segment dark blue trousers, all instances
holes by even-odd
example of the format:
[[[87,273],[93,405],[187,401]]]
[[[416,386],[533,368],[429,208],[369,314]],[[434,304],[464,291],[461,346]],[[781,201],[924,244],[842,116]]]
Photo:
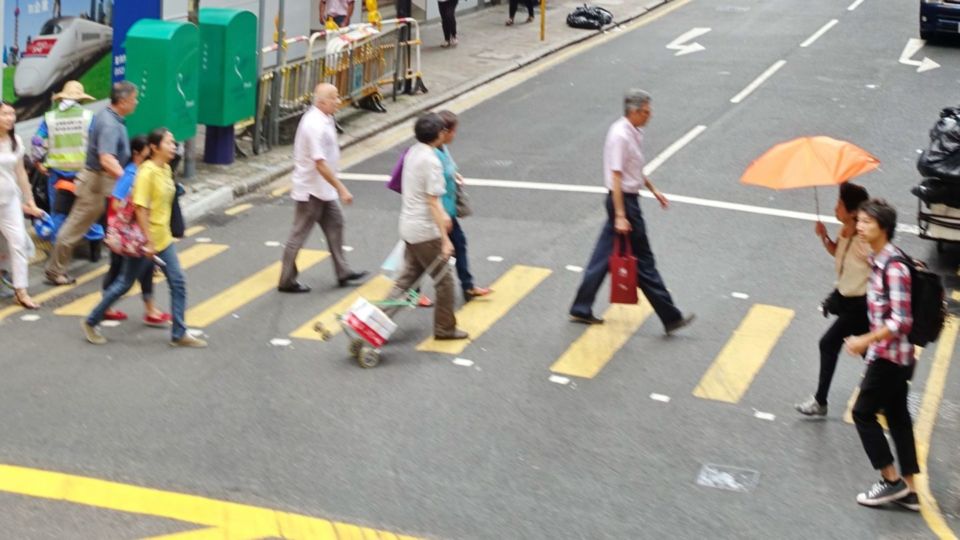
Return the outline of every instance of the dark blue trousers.
[[[624,203],[627,218],[633,228],[629,235],[633,252],[637,259],[637,275],[639,287],[664,325],[668,325],[682,319],[682,314],[674,304],[655,265],[654,257],[649,244],[637,195],[624,194]],[[592,316],[592,308],[596,295],[609,271],[609,259],[612,253],[615,234],[612,195],[608,194],[606,199],[607,221],[600,235],[584,274],[582,282],[570,311],[571,315],[587,317]]]
[[[461,287],[464,292],[473,289],[474,286],[473,277],[469,270],[467,255],[467,240],[465,234],[456,218],[452,218],[453,228],[449,235],[451,242],[454,247],[454,255],[456,262],[456,268]]]

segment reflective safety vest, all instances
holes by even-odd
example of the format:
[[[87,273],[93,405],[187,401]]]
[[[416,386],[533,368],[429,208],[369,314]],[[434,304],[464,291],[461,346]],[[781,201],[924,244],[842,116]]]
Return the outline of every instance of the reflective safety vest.
[[[63,111],[56,109],[45,114],[48,137],[48,153],[45,161],[47,167],[65,171],[81,171],[85,165],[89,126],[92,120],[93,113],[80,106],[75,106]]]

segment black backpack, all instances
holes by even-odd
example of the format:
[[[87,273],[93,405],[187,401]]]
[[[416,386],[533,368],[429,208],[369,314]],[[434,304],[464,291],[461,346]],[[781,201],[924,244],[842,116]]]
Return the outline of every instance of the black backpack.
[[[900,255],[892,256],[887,262],[883,269],[883,278],[884,292],[889,298],[889,289],[886,279],[886,273],[888,265],[895,261],[903,262],[909,269],[911,277],[911,308],[913,324],[908,337],[910,343],[919,346],[924,346],[937,340],[945,323],[947,312],[945,297],[945,289],[940,276],[929,270],[924,262],[914,259],[898,249]]]

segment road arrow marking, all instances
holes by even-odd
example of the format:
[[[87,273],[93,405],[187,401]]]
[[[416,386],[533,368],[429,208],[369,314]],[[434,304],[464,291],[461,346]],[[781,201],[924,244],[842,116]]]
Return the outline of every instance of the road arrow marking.
[[[907,43],[900,56],[899,63],[917,67],[917,72],[920,73],[942,67],[938,63],[925,56],[922,61],[918,60],[911,60],[911,58],[923,48],[926,43],[924,39],[910,38]]]
[[[665,47],[671,50],[676,50],[675,56],[679,56],[701,51],[706,49],[705,47],[695,42],[686,45],[685,42],[692,40],[711,31],[711,28],[706,28],[698,27],[690,30],[674,40]]]

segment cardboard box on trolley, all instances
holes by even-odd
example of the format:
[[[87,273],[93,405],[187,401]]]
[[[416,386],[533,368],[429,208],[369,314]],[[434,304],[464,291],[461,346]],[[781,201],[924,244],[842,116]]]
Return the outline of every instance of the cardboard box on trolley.
[[[365,299],[361,297],[351,306],[344,319],[345,323],[363,339],[376,348],[382,347],[398,326],[380,309]]]

